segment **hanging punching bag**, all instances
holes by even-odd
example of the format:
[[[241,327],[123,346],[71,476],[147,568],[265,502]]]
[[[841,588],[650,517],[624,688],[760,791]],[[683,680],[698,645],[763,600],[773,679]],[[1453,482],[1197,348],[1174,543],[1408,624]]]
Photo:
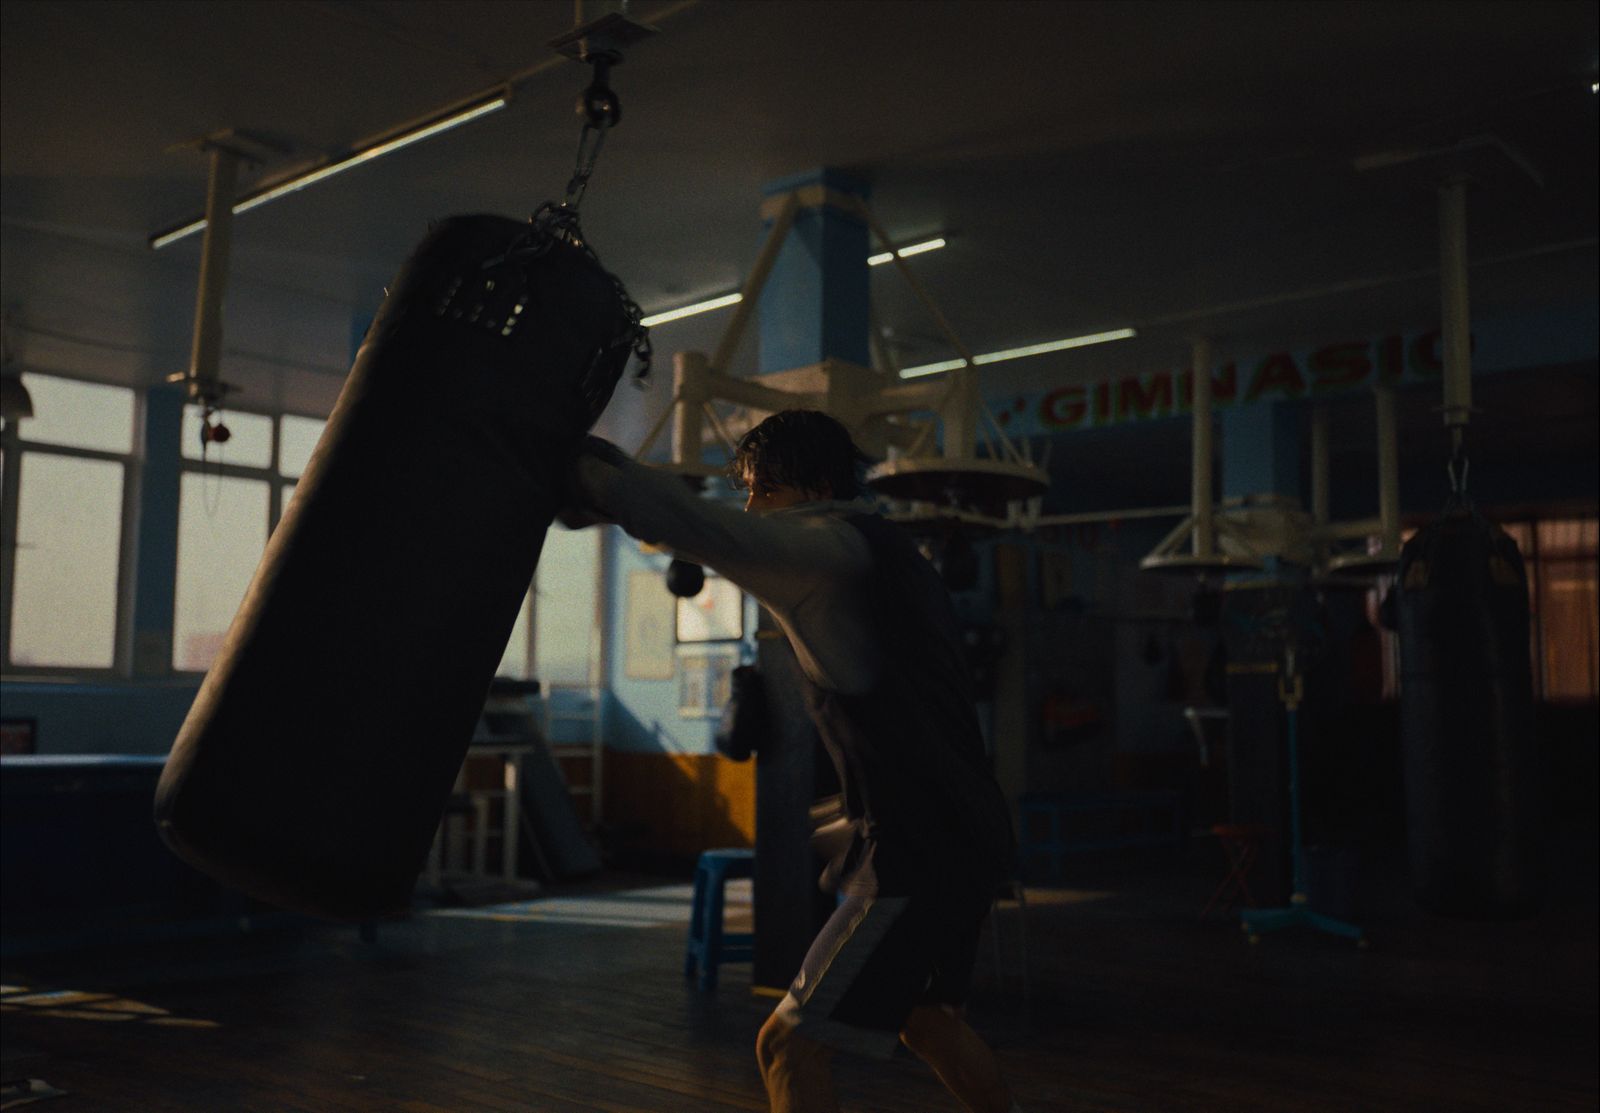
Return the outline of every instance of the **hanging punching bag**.
[[[1528,583],[1522,559],[1514,539],[1470,510],[1454,509],[1416,534],[1402,549],[1396,597],[1401,660],[1401,708],[1410,864],[1418,902],[1436,914],[1480,918],[1506,918],[1529,914],[1537,907],[1539,772],[1530,665]]]
[[[530,223],[490,215],[451,218],[435,226],[401,270],[366,338],[318,445],[175,743],[157,791],[155,815],[164,839],[181,857],[231,886],[283,907],[350,920],[405,910],[561,497],[562,481],[581,440],[606,405],[633,349],[648,360],[648,342],[635,305],[582,242],[574,215],[547,205]]]

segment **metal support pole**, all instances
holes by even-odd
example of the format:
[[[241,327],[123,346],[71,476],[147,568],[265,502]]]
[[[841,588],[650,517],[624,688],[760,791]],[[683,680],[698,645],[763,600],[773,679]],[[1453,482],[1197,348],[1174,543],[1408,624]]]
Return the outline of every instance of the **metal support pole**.
[[[212,145],[206,207],[206,217],[190,366],[187,373],[188,393],[190,401],[215,398],[218,391],[223,308],[231,243],[231,226],[239,153],[220,145]]]
[[[1213,352],[1208,338],[1194,339],[1191,356],[1193,389],[1192,410],[1192,512],[1193,516],[1192,551],[1194,556],[1207,557],[1215,554],[1212,475],[1214,453],[1213,446],[1213,392],[1210,369]]]
[[[979,416],[979,404],[975,370],[969,365],[951,371],[951,389],[941,409],[943,432],[942,457],[951,460],[969,460],[975,458]]]
[[[0,521],[7,529],[0,537],[0,659],[9,664],[11,656],[12,613],[18,540],[14,528],[17,523],[20,492],[20,469],[17,464],[20,450],[20,436],[16,419],[6,419],[0,426],[0,450],[7,465],[0,473]]]
[[[741,300],[737,303],[709,365],[721,372],[726,372],[735,354],[749,319],[756,310],[760,294],[769,276],[783,243],[792,227],[799,208],[799,197],[791,193],[784,198],[765,241],[741,291]]]
[[[1318,404],[1313,409],[1311,421],[1311,497],[1313,521],[1318,530],[1328,526],[1330,515],[1330,434],[1328,410],[1326,404]]]
[[[681,351],[674,354],[674,405],[671,450],[673,464],[699,466],[702,461],[704,407],[709,398],[707,387],[708,358],[701,352]]]
[[[1444,395],[1443,422],[1451,431],[1452,450],[1459,450],[1471,408],[1471,359],[1466,237],[1466,177],[1455,176],[1445,182],[1440,191],[1440,212],[1443,387]]]
[[[1392,384],[1381,384],[1375,388],[1378,463],[1379,467],[1379,513],[1381,552],[1384,556],[1397,557],[1400,549],[1400,502],[1399,481],[1397,403],[1395,388]]]

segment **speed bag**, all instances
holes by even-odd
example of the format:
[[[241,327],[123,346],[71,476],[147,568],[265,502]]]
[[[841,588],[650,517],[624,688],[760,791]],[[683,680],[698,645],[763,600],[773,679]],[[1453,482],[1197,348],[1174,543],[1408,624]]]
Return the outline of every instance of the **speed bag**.
[[[181,858],[232,887],[283,908],[343,919],[361,919],[405,911],[533,572],[576,448],[611,396],[640,332],[636,310],[588,249],[529,224],[495,216],[462,216],[435,224],[389,288],[324,431],[172,749],[157,790],[154,815],[163,838]]]
[[[1401,662],[1401,716],[1409,858],[1416,898],[1423,908],[1436,914],[1475,918],[1508,918],[1532,913],[1538,905],[1538,822],[1540,778],[1531,681],[1528,580],[1516,542],[1504,531],[1471,512],[1450,513],[1417,533],[1402,549],[1395,595]]]

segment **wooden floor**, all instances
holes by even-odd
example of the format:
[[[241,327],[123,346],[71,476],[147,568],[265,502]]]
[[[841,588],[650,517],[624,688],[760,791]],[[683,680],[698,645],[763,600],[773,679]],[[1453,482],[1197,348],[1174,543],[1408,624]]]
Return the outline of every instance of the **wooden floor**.
[[[680,976],[688,890],[656,879],[642,890],[577,892],[479,915],[420,915],[362,944],[351,929],[323,929],[18,958],[4,963],[3,1019],[6,1062],[69,1093],[35,1107],[42,1110],[223,1111],[713,1111],[766,1109],[753,1058],[753,1037],[771,1003],[748,993],[748,966],[727,967],[717,993],[699,995]],[[1405,911],[1403,899],[1369,922],[1370,950],[1325,936],[1272,936],[1251,947],[1231,923],[1196,916],[1219,872],[1201,847],[1186,864],[1131,859],[1084,869],[1067,888],[1029,890],[1030,989],[1026,1003],[1014,968],[1016,911],[1002,912],[1003,977],[985,940],[971,1017],[996,1047],[1024,1110],[1114,1113],[1344,1111],[1594,1111],[1598,1098],[1594,875],[1537,922],[1501,926],[1432,921]],[[917,1060],[903,1054],[885,1065],[840,1059],[836,1074],[846,1110],[916,1113],[958,1109]]]

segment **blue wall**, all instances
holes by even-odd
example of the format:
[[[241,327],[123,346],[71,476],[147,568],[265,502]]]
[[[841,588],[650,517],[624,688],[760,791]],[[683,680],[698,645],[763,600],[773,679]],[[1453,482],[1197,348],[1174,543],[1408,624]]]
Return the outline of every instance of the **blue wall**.
[[[38,723],[38,752],[42,754],[141,755],[166,755],[198,691],[198,680],[176,680],[168,682],[87,684],[36,682],[6,682],[3,687],[4,716],[36,719]]]
[[[607,529],[602,549],[608,596],[606,603],[607,623],[605,742],[612,748],[637,752],[708,754],[714,752],[712,740],[717,725],[714,719],[681,718],[678,709],[678,679],[640,680],[626,676],[626,592],[630,574],[641,570],[663,580],[671,558],[663,554],[643,552],[638,543],[616,528]],[[755,605],[747,600],[745,620],[746,639],[741,648],[741,660],[754,659]]]

